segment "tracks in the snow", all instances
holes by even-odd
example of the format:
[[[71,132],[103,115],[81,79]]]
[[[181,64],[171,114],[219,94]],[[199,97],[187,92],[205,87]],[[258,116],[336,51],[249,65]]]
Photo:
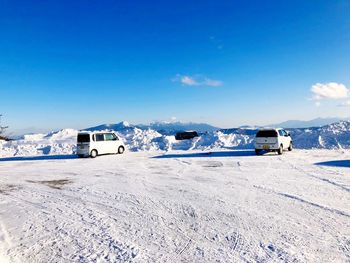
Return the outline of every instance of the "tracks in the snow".
[[[30,202],[22,198],[14,196],[9,197],[16,203],[21,204],[25,204],[23,207],[28,215],[30,215],[24,225],[24,235],[27,240],[40,239],[34,246],[23,243],[24,246],[18,247],[12,251],[13,256],[20,254],[18,248],[27,258],[37,262],[48,262],[58,257],[60,262],[75,260],[79,259],[82,262],[94,261],[104,257],[104,262],[132,262],[138,253],[138,249],[131,245],[124,244],[116,239],[116,234],[111,227],[116,219],[110,216],[117,211],[115,207],[108,208],[108,204],[90,200],[83,200],[82,198],[70,195],[61,195],[56,192],[55,193],[42,190],[35,193],[22,190],[22,194],[30,194],[35,195],[35,199],[41,200],[45,199],[50,200],[48,203],[40,204],[34,202]],[[76,250],[68,258],[65,254],[67,249],[67,242],[71,244],[69,250]],[[49,239],[52,244],[51,246],[46,246]],[[50,222],[49,226],[44,222]],[[44,243],[40,240],[47,240]],[[51,250],[50,254],[47,249]]]
[[[303,159],[299,158],[297,159],[299,164],[298,166],[293,163],[292,164],[289,160],[288,164],[292,169],[317,180],[324,183],[334,186],[340,189],[349,193],[350,193],[350,186],[345,185],[328,178],[323,177],[319,175],[317,175],[317,173],[322,174],[332,175],[332,174],[336,175],[340,175],[344,176],[344,175],[325,168],[314,164],[309,164],[313,166],[313,168],[312,172],[304,168],[301,168],[304,166],[302,165],[305,161]]]
[[[99,166],[87,164],[87,167],[68,167],[66,172],[79,171],[74,175],[74,183],[65,185],[59,189],[47,187],[51,179],[65,174],[51,163],[48,170],[39,163],[32,169],[17,167],[12,176],[4,177],[7,183],[20,183],[21,187],[4,195],[4,210],[11,210],[12,214],[4,218],[14,245],[6,251],[25,262],[171,262],[308,262],[317,256],[328,258],[328,254],[349,259],[349,216],[347,207],[348,181],[335,174],[327,178],[327,172],[317,167],[309,166],[302,160],[293,159],[294,154],[284,156],[213,158],[209,155],[198,158],[145,159],[141,162],[129,159],[126,163],[111,164],[97,159]],[[13,219],[18,222],[16,231],[11,228]],[[328,198],[340,197],[338,202]],[[26,179],[34,180],[30,184]]]
[[[8,257],[7,252],[9,248],[10,250],[12,243],[6,228],[4,224],[0,220],[0,259],[6,260],[6,262]]]

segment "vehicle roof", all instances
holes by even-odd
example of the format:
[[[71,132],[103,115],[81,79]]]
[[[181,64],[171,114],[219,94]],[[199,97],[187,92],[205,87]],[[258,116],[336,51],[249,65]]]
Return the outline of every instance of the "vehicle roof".
[[[283,130],[283,128],[261,128],[257,130],[260,131],[273,130],[277,131],[278,130]]]

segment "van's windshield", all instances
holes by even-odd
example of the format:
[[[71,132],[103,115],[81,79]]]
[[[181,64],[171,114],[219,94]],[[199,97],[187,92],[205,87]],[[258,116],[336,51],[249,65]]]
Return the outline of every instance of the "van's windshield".
[[[90,135],[88,134],[78,134],[77,140],[79,144],[80,143],[90,142]]]
[[[278,137],[278,135],[276,131],[274,130],[261,130],[257,133],[256,137]]]

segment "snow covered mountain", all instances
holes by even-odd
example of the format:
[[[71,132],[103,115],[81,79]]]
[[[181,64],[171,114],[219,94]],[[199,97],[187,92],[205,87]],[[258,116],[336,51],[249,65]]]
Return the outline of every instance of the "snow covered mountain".
[[[289,128],[301,128],[316,127],[320,127],[334,123],[344,120],[350,120],[350,118],[341,119],[339,118],[315,118],[317,119],[307,120],[309,121],[295,120],[290,120],[276,124],[267,125],[267,126],[272,127],[281,127],[286,129]]]
[[[293,129],[289,129],[295,143],[295,147],[303,148],[307,149],[314,148],[323,148],[327,149],[344,148],[350,148],[350,121],[342,121],[321,127]]]
[[[158,132],[163,135],[173,135],[180,131],[195,130],[200,133],[209,132],[220,130],[220,128],[204,123],[195,123],[189,122],[191,123],[173,122],[155,122],[148,124],[144,124],[132,125],[125,121],[115,124],[104,124],[97,126],[84,129],[89,131],[100,130],[112,130],[117,131],[126,130],[130,130],[134,128],[138,128],[144,130],[152,129]]]
[[[253,148],[254,139],[257,129],[244,129],[240,128],[232,129],[225,129],[204,133],[199,137],[192,140],[180,141],[176,141],[173,135],[169,135],[163,134],[149,127],[145,128],[133,126],[125,122],[113,125],[103,125],[92,127],[86,130],[114,130],[126,144],[127,148],[131,151],[183,150],[220,148],[243,149]],[[0,157],[11,156],[41,155],[46,154],[70,154],[75,152],[77,131],[73,129],[64,129],[59,131],[46,134],[25,135],[20,139],[7,142],[3,141],[0,142]],[[305,149],[319,148],[322,149],[350,149],[350,121],[341,121],[336,123],[321,127],[289,129],[296,148]]]
[[[88,131],[105,130],[112,130],[117,131],[121,130],[132,129],[134,126],[130,124],[126,121],[121,122],[116,124],[104,124],[88,128],[84,129],[84,130]]]
[[[148,125],[138,125],[138,127],[143,128],[149,128],[155,130],[160,133],[164,135],[173,135],[177,132],[183,131],[194,130],[201,133],[208,132],[213,132],[219,130],[220,128],[204,123],[196,123],[188,122],[190,123],[174,122],[154,122]]]

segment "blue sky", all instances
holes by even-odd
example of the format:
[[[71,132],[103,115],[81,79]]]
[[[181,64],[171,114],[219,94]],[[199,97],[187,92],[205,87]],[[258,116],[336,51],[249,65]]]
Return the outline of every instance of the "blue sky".
[[[0,111],[13,130],[30,129],[82,128],[102,123],[113,123],[126,120],[132,123],[143,123],[175,117],[180,121],[206,122],[223,127],[230,127],[246,124],[266,124],[292,119],[308,119],[319,117],[337,116],[342,117],[350,116],[349,98],[350,74],[350,2],[346,0],[314,1],[100,1],[27,1],[0,0]]]

